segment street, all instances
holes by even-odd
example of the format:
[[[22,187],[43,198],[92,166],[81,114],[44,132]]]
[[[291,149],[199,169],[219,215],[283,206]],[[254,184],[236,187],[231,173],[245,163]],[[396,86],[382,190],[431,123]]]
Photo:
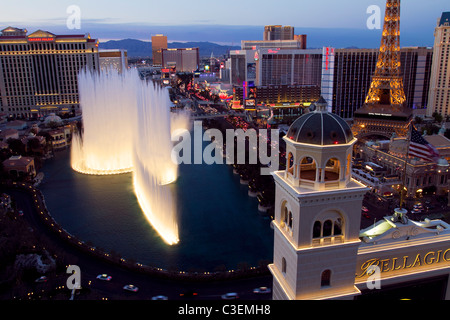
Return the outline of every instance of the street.
[[[209,300],[220,300],[223,294],[236,291],[241,299],[250,300],[271,300],[271,294],[254,294],[252,290],[263,286],[271,288],[272,284],[272,276],[247,279],[238,279],[226,281],[208,282],[197,283],[188,281],[184,282],[163,279],[143,274],[139,274],[125,269],[118,265],[94,257],[78,250],[51,231],[41,222],[36,212],[30,195],[20,190],[4,190],[17,201],[18,210],[22,210],[24,214],[21,218],[43,237],[58,248],[57,254],[64,254],[65,261],[69,264],[79,266],[81,271],[81,293],[75,296],[75,300],[151,300],[152,297],[161,295],[166,296],[170,300],[184,300],[188,299]],[[49,275],[46,283],[30,283],[30,294],[26,297],[17,297],[36,299],[39,295],[44,296],[46,291],[56,291],[63,294],[57,296],[70,298],[70,290],[64,287],[70,274],[59,273]],[[129,284],[133,284],[139,288],[138,292],[126,292],[123,287]],[[99,274],[107,274],[113,277],[110,282],[95,279]],[[1,299],[12,299],[11,294],[0,293]],[[189,296],[190,293],[196,293],[196,295]]]

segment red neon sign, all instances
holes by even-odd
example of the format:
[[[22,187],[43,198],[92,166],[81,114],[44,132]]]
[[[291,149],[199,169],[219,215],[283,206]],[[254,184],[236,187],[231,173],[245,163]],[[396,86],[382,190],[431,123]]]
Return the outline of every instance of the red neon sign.
[[[54,41],[54,38],[29,38],[28,41],[33,42],[49,42]]]

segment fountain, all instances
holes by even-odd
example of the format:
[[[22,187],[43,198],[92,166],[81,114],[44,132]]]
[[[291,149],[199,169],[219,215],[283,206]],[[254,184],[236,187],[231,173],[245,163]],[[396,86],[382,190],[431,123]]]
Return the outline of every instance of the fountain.
[[[134,166],[133,177],[134,189],[140,205],[146,217],[165,242],[172,245],[178,243],[178,230],[175,198],[169,185],[178,178],[178,167],[171,159],[172,144],[171,139],[171,115],[169,107],[170,103],[167,93],[160,89],[154,88],[152,84],[143,83],[138,89],[137,98],[137,122],[134,140]]]
[[[176,203],[170,184],[178,179],[178,165],[171,160],[172,145],[171,136],[173,131],[186,130],[189,122],[188,114],[171,114],[169,97],[164,89],[155,88],[153,84],[140,80],[136,71],[126,71],[121,74],[112,72],[95,74],[84,71],[80,73],[80,91],[84,129],[83,138],[75,137],[71,152],[72,169],[83,174],[102,175],[118,174],[132,172],[134,191],[143,213],[155,230],[167,244],[172,245],[179,243]]]
[[[137,76],[136,72],[126,72],[122,74],[112,72],[99,74],[86,70],[82,70],[79,75],[79,83],[80,101],[83,113],[83,138],[75,135],[73,141],[71,157],[72,168],[76,171],[84,174],[101,175],[119,174],[131,172],[133,167],[132,148],[132,136],[134,125],[136,99],[134,94]]]

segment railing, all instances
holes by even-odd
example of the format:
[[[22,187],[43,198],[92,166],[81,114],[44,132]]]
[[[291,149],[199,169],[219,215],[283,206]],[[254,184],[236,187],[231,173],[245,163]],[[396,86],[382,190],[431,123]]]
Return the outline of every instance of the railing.
[[[342,235],[338,235],[340,236],[334,236],[319,238],[314,238],[312,241],[312,245],[313,247],[329,245],[334,244],[343,243],[344,241],[344,236]]]

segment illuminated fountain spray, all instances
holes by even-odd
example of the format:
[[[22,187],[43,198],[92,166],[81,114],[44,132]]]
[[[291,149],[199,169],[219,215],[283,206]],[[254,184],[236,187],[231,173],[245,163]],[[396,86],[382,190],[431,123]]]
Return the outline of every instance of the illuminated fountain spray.
[[[172,245],[179,243],[176,200],[170,185],[178,179],[178,165],[171,160],[172,144],[171,135],[174,130],[187,129],[189,124],[189,114],[171,114],[169,96],[166,90],[154,88],[152,83],[147,83],[139,79],[137,72],[127,71],[121,74],[113,73],[95,75],[85,72],[80,73],[80,91],[84,129],[83,138],[74,137],[72,149],[72,166],[74,170],[84,174],[103,175],[133,172],[133,180],[134,190],[140,206],[146,218],[166,243]]]
[[[178,166],[171,159],[172,144],[171,139],[171,118],[169,97],[165,90],[155,89],[152,84],[143,83],[138,89],[137,98],[137,123],[135,133],[134,167],[133,176],[134,189],[139,203],[146,217],[165,242],[172,245],[179,242],[176,201],[171,189],[170,184],[178,179]]]
[[[82,139],[78,135],[74,135],[71,156],[72,169],[83,174],[102,175],[107,175],[131,172],[133,167],[132,148],[133,143],[132,136],[135,113],[136,98],[134,85],[139,76],[134,72],[128,72],[121,74],[114,72],[97,74],[84,70],[79,73],[79,82],[80,102],[83,114],[83,125],[84,129]]]

